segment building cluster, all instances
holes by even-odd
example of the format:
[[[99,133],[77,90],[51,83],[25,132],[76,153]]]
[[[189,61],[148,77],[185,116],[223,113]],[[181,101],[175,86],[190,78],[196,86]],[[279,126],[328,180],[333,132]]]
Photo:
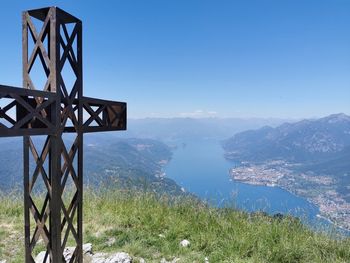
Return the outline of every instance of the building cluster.
[[[340,193],[336,191],[336,183],[333,177],[322,175],[316,175],[310,172],[297,172],[293,171],[293,167],[298,165],[279,160],[276,160],[260,164],[253,164],[245,163],[230,170],[230,174],[233,179],[240,182],[256,185],[261,185],[273,187],[280,187],[299,196],[303,197],[318,206],[322,216],[342,227],[350,230],[350,203],[346,201]]]

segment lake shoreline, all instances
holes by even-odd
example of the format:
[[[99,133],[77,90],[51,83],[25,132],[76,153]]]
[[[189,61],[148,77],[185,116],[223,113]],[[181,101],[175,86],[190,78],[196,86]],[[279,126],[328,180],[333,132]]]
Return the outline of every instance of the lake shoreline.
[[[306,199],[291,193],[284,189],[278,187],[256,186],[233,181],[230,181],[229,171],[235,163],[224,158],[224,151],[219,140],[212,140],[198,139],[196,140],[180,140],[176,141],[177,146],[170,161],[164,168],[167,177],[174,180],[180,187],[204,200],[209,200],[212,205],[219,207],[226,204],[233,204],[233,206],[248,212],[264,211],[271,215],[278,213],[287,214],[303,219],[303,222],[311,226],[324,225],[332,225],[316,216],[321,213],[317,207]],[[175,143],[173,140],[171,144]]]

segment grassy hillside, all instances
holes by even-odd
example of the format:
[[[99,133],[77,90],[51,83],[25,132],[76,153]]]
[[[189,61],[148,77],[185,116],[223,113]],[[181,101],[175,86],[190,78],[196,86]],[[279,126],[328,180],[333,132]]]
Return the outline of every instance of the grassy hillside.
[[[169,260],[175,257],[181,258],[179,262],[204,262],[204,258],[208,257],[210,262],[339,262],[350,262],[350,239],[344,240],[336,240],[324,234],[317,234],[309,230],[295,219],[287,217],[280,219],[273,219],[262,214],[249,214],[229,209],[219,209],[209,208],[195,201],[188,199],[170,199],[165,196],[158,198],[151,194],[140,193],[134,194],[117,191],[110,191],[100,194],[87,190],[85,194],[84,213],[84,243],[91,242],[95,251],[103,252],[124,251],[135,257],[142,257],[148,262],[159,262],[163,257]],[[6,259],[10,262],[23,262],[23,222],[22,201],[18,198],[8,195],[0,197],[0,259]],[[192,243],[188,248],[179,247],[179,242],[184,239],[188,239]]]

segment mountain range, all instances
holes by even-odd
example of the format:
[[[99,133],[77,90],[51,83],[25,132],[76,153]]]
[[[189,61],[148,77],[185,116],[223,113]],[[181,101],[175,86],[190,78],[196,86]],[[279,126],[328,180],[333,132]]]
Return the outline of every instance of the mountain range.
[[[224,141],[223,145],[226,152],[226,157],[230,159],[259,162],[274,159],[283,159],[288,161],[308,163],[312,164],[316,162],[333,162],[337,159],[345,159],[350,153],[350,116],[343,114],[335,114],[323,118],[304,120],[293,123],[285,123],[274,128],[266,126],[256,130],[250,130],[239,133]]]
[[[341,113],[331,115],[318,119],[308,119],[293,123],[285,123],[274,128],[266,126],[256,130],[250,130],[239,133],[228,139],[223,142],[223,146],[225,150],[225,157],[231,160],[259,163],[266,162],[272,160],[283,160],[288,162],[299,163],[294,169],[298,171],[311,171],[316,174],[325,174],[337,178],[339,185],[339,191],[349,193],[350,179],[350,116]]]

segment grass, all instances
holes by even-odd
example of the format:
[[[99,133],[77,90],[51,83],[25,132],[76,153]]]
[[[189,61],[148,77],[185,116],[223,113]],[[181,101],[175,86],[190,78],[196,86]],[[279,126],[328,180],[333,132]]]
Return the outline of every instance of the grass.
[[[291,216],[280,219],[273,219],[263,214],[250,214],[231,209],[219,209],[211,208],[188,198],[171,199],[166,196],[159,197],[149,193],[133,193],[111,190],[101,193],[97,193],[91,190],[86,190],[84,196],[84,243],[92,242],[94,251],[103,252],[115,252],[122,251],[127,252],[134,257],[142,257],[148,262],[159,262],[163,258],[170,260],[175,257],[180,258],[180,262],[204,262],[204,258],[208,257],[210,262],[288,262],[292,263],[303,262],[350,262],[350,239],[336,239],[326,234],[313,232]],[[0,259],[7,259],[7,262],[23,262],[23,213],[22,200],[11,195],[0,196]],[[184,239],[188,239],[191,243],[189,247],[183,248],[179,246],[179,242]]]

